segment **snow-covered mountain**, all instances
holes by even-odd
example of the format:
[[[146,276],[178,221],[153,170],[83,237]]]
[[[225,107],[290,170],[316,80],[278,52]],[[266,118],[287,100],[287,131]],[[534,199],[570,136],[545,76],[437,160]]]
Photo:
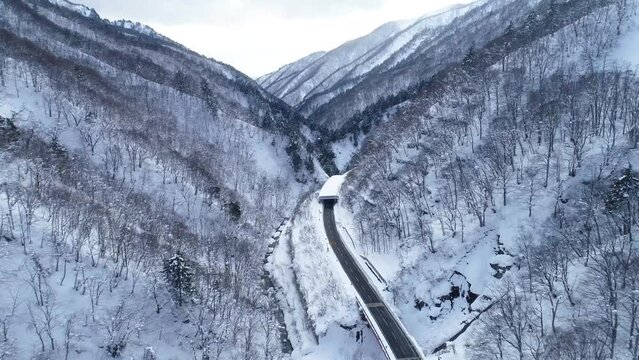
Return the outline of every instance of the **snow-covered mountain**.
[[[73,11],[86,17],[99,18],[98,13],[93,9],[83,5],[79,4],[66,0],[49,0],[51,3],[67,9]]]
[[[269,94],[250,78],[231,67],[199,55],[135,22],[102,20],[93,10],[66,1],[30,0],[0,0],[0,263],[0,360],[41,359],[98,359],[115,358],[158,359],[214,358],[274,359],[287,356],[280,340],[282,319],[277,320],[277,300],[262,279],[262,267],[271,233],[292,210],[299,195],[312,185],[321,170],[306,139],[301,132],[301,118],[285,103]]]
[[[419,42],[406,44],[396,55],[351,83],[347,82],[339,92],[333,93],[329,90],[309,98],[297,108],[308,117],[308,123],[318,128],[329,129],[339,137],[352,132],[358,127],[366,131],[371,127],[370,118],[375,118],[381,113],[378,108],[386,108],[396,104],[398,99],[407,98],[411,92],[428,82],[440,72],[460,61],[474,48],[481,47],[503,34],[511,24],[525,21],[525,17],[534,9],[539,0],[495,0],[475,2],[467,7],[454,10],[463,13],[441,26],[427,29],[423,34],[413,37]],[[447,21],[452,18],[443,14]]]
[[[333,97],[357,84],[366,73],[392,59],[395,63],[408,56],[420,46],[434,29],[449,23],[475,6],[477,4],[452,6],[436,13],[426,15],[418,19],[392,22],[383,25],[368,35],[348,42],[335,49],[325,53],[315,53],[296,62],[285,66],[273,73],[259,77],[258,82],[269,91],[291,105],[300,107],[307,116],[316,107],[328,101]]]
[[[421,349],[426,360],[506,359],[541,360],[639,359],[639,254],[635,243],[639,227],[639,63],[636,47],[639,31],[639,3],[635,0],[485,0],[411,21],[384,25],[368,36],[328,52],[315,53],[259,80],[268,90],[230,66],[205,58],[134,21],[107,21],[90,9],[64,0],[0,0],[0,311],[0,359],[238,359],[267,360],[386,359],[355,301],[355,291],[326,239],[323,208],[315,191],[335,162],[343,172],[339,202],[333,206],[337,229],[346,248]]]
[[[335,81],[339,80],[339,74],[343,75],[352,68],[357,66],[370,51],[376,48],[409,25],[411,23],[404,21],[384,24],[371,33],[361,38],[350,41],[335,49],[326,53],[322,52],[312,54],[294,63],[285,66],[273,73],[263,76],[256,81],[272,93],[292,105],[297,105],[320,87],[321,88],[333,85]]]
[[[332,131],[342,138],[356,127],[367,129],[371,126],[367,123],[371,112],[379,113],[375,108],[394,102],[393,97],[403,98],[409,92],[429,81],[434,75],[462,59],[473,48],[482,46],[503,33],[511,25],[525,20],[525,16],[542,0],[523,0],[517,1],[503,0],[485,1],[481,0],[467,5],[453,6],[439,13],[427,15],[415,21],[387,24],[392,29],[384,40],[377,35],[384,35],[385,25],[365,38],[351,41],[311,62],[306,61],[287,66],[258,80],[268,90],[296,107],[300,113],[308,118],[307,123],[314,128]],[[351,53],[349,48],[360,44],[359,52]]]
[[[150,26],[129,20],[124,19],[116,20],[112,20],[102,19],[105,23],[114,25],[133,32],[153,37],[167,41],[171,41],[170,39],[158,33],[152,28]],[[92,8],[66,0],[49,0],[50,3],[69,10],[88,18],[100,19],[99,14]]]
[[[639,357],[638,254],[635,245],[639,224],[639,88],[637,53],[638,1],[558,1],[498,0],[482,3],[455,20],[403,60],[385,70],[371,70],[360,83],[315,110],[309,119],[338,154],[355,153],[350,165],[340,159],[345,178],[335,212],[338,230],[362,265],[429,359],[631,359]],[[290,240],[295,251],[291,261],[300,285],[298,290],[310,304],[306,313],[320,338],[317,352],[367,358],[371,345],[351,344],[334,351],[336,340],[350,336],[342,328],[364,329],[351,300],[353,288],[339,269],[333,270],[336,257],[325,249],[324,232],[320,206],[311,196],[293,219]],[[282,282],[293,293],[296,289],[281,273]]]

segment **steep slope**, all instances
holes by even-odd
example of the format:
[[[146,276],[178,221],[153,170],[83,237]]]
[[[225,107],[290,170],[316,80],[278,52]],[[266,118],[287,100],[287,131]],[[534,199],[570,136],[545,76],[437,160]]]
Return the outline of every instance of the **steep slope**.
[[[277,71],[259,78],[258,82],[269,91],[291,105],[299,107],[305,115],[311,114],[314,109],[361,82],[371,70],[392,67],[416,51],[436,33],[437,29],[448,24],[475,7],[480,6],[483,2],[478,2],[468,5],[455,5],[433,14],[429,14],[415,20],[393,22],[385,24],[366,36],[350,41],[339,47],[326,53],[316,53],[283,67]]]
[[[321,99],[317,104],[311,99],[299,107],[301,112],[308,115],[308,124],[335,132],[337,136],[343,138],[349,133],[370,130],[370,118],[381,121],[379,117],[380,111],[397,104],[393,97],[405,99],[415,87],[431,78],[451,65],[462,60],[473,49],[482,47],[493,39],[503,34],[511,25],[523,22],[539,0],[496,0],[494,1],[480,1],[470,5],[470,9],[449,23],[429,30],[425,35],[416,37],[422,41],[415,46],[409,45],[410,53],[406,55],[399,53],[396,57],[392,57],[384,64],[367,73],[360,81],[326,102]]]
[[[639,355],[635,323],[639,314],[633,305],[637,300],[636,273],[632,270],[639,257],[633,245],[639,226],[638,172],[639,80],[635,63],[629,67],[611,59],[630,60],[635,48],[624,48],[636,31],[637,2],[596,1],[541,1],[507,26],[507,30],[467,54],[425,83],[378,109],[379,127],[370,132],[350,168],[340,202],[344,213],[353,215],[342,224],[359,251],[380,268],[389,285],[385,293],[423,349],[449,359],[518,358],[522,359],[597,358],[628,359]],[[516,0],[493,16],[510,20],[512,6],[524,6]],[[455,38],[472,38],[473,34],[459,31]]]
[[[261,286],[262,264],[270,232],[291,212],[297,198],[314,180],[315,163],[311,151],[300,131],[300,119],[286,104],[268,94],[249,78],[228,66],[201,56],[139,24],[127,21],[111,22],[100,18],[93,10],[68,2],[5,0],[0,2],[0,164],[0,280],[9,291],[0,296],[0,318],[5,331],[0,342],[0,359],[62,358],[93,359],[112,357],[141,358],[148,346],[160,351],[159,358],[201,357],[267,359],[286,357],[279,343],[280,330],[276,318],[277,301]]]
[[[305,71],[308,67],[312,65],[326,54],[323,50],[309,55],[293,63],[284,66],[278,70],[272,73],[264,75],[256,80],[263,88],[269,88],[275,90],[270,92],[279,97],[285,98],[290,94],[275,88],[291,80],[290,78],[294,77]]]
[[[335,131],[333,147],[345,147],[344,142],[359,150],[349,166],[336,211],[337,229],[370,271],[370,275],[421,347],[438,359],[631,359],[639,357],[637,267],[636,235],[639,230],[639,83],[636,45],[639,4],[635,1],[508,1],[490,1],[474,8],[405,59],[376,76],[374,69],[356,86],[325,105],[335,120],[351,109],[350,95],[366,101],[373,92],[389,96],[364,110],[351,131]],[[348,338],[362,330],[349,281],[335,264],[335,256],[327,248],[316,196],[307,197],[291,224],[289,245],[295,247],[285,269],[294,269],[311,328],[319,339],[316,352],[361,357],[365,346],[356,342],[335,350],[335,338]],[[417,81],[397,94],[385,84],[402,86]],[[310,121],[323,115],[316,111]]]
[[[383,25],[368,35],[346,43],[339,47],[327,53],[315,53],[296,62],[285,66],[274,73],[266,75],[258,79],[259,83],[270,92],[292,105],[298,105],[311,93],[322,87],[329,86],[336,81],[330,78],[340,78],[336,73],[342,74],[362,61],[365,56],[378,47],[389,38],[401,31],[411,23],[408,22],[392,22]]]
[[[483,2],[479,1],[468,5],[458,5],[450,7],[438,13],[426,15],[418,19],[409,26],[370,50],[359,59],[344,66],[330,75],[326,79],[304,98],[304,102],[297,107],[306,116],[311,115],[316,109],[365,80],[370,72],[379,72],[393,67],[429,42],[441,27],[445,26]]]
[[[56,5],[67,9],[82,15],[86,17],[99,18],[99,16],[95,10],[86,6],[79,4],[66,0],[50,0],[51,3]]]

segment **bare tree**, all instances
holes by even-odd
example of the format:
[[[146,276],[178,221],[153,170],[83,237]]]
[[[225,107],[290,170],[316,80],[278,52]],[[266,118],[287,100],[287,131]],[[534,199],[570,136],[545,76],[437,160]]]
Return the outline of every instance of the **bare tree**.
[[[32,305],[27,305],[28,310],[30,317],[30,322],[40,342],[41,346],[41,351],[43,352],[45,351],[45,347],[44,336],[45,330],[43,326],[42,327],[41,322],[40,320],[34,312],[31,306]]]
[[[74,327],[76,315],[74,314],[67,318],[64,329],[65,360],[69,360],[70,349],[74,342],[77,341],[77,336],[74,332]]]
[[[2,332],[2,337],[1,342],[5,342],[5,343],[9,342],[9,337],[10,328],[18,306],[19,296],[17,293],[12,293],[9,289],[9,294],[11,298],[11,302],[9,307],[0,319],[0,325]]]
[[[92,320],[95,324],[96,319],[95,317],[96,311],[96,307],[99,306],[99,301],[102,294],[106,288],[106,284],[103,278],[90,277],[88,281],[89,297],[91,305],[91,310]]]
[[[530,317],[531,309],[525,292],[517,288],[512,280],[506,280],[504,286],[503,293],[486,315],[480,318],[483,327],[486,332],[493,335],[480,348],[482,355],[497,359],[511,359],[516,358],[523,360],[525,356],[527,337],[532,324]]]
[[[106,347],[106,351],[113,357],[118,357],[126,346],[131,335],[142,328],[144,324],[141,319],[138,310],[131,310],[127,308],[124,301],[122,301],[113,309],[109,313],[109,317],[103,324],[107,332],[108,336]]]
[[[534,267],[530,270],[533,276],[533,283],[538,285],[540,291],[545,297],[551,308],[551,326],[553,333],[556,332],[556,319],[559,307],[565,300],[563,296],[557,289],[556,280],[560,278],[560,269],[558,252],[560,245],[559,239],[552,237],[545,242],[534,249],[532,253],[532,263]]]
[[[33,292],[36,302],[37,306],[43,306],[45,303],[46,295],[50,293],[49,289],[49,285],[47,279],[47,272],[40,262],[39,258],[37,256],[33,255],[30,260],[27,264],[27,268],[28,278],[25,280]]]

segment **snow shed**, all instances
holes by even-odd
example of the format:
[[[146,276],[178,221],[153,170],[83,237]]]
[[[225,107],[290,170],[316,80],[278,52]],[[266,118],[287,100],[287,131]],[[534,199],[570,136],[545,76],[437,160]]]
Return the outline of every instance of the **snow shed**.
[[[321,202],[326,201],[337,201],[339,198],[339,191],[344,180],[344,175],[337,175],[329,178],[323,186],[319,193],[319,198],[317,199]]]

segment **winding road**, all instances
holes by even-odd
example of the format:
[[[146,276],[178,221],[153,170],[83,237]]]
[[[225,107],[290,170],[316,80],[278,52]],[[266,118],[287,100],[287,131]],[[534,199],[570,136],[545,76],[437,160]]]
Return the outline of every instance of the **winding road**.
[[[364,302],[361,306],[366,306],[378,326],[379,330],[391,349],[395,359],[400,360],[421,360],[422,358],[419,352],[389,308],[385,304],[377,290],[369,283],[367,278],[351,254],[347,249],[338,232],[336,225],[334,212],[335,200],[326,200],[322,202],[323,204],[323,219],[325,231],[331,246],[341,265],[351,282],[351,283]]]

